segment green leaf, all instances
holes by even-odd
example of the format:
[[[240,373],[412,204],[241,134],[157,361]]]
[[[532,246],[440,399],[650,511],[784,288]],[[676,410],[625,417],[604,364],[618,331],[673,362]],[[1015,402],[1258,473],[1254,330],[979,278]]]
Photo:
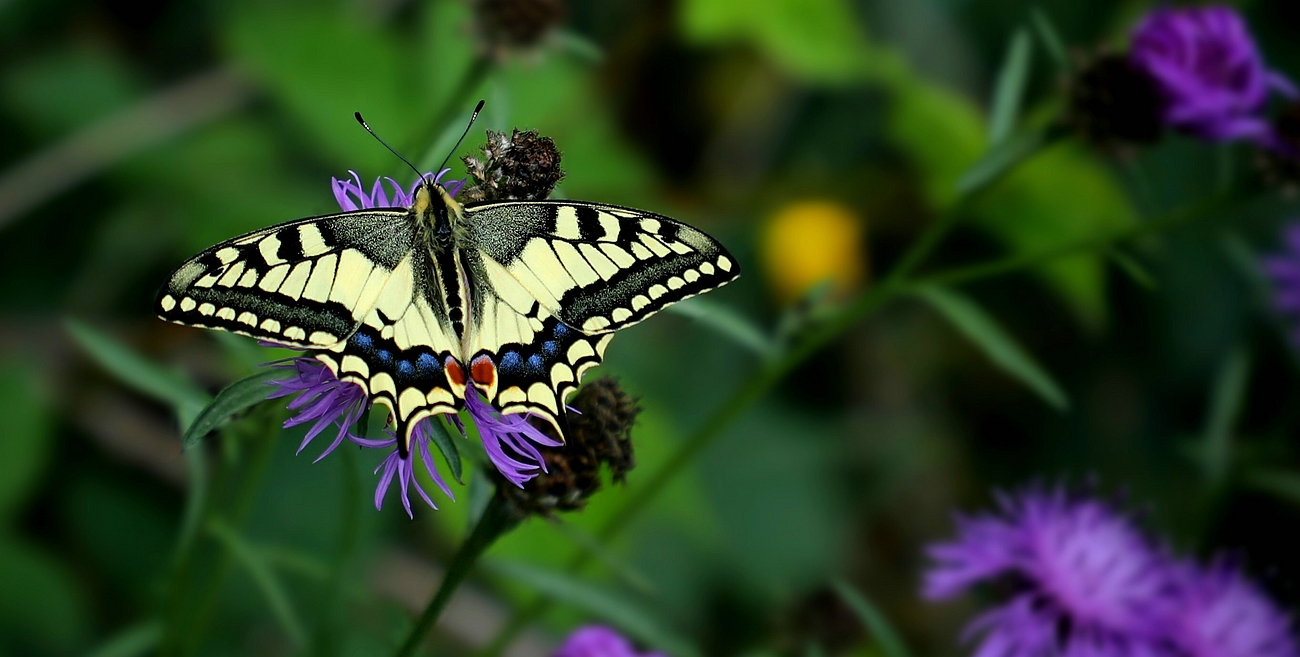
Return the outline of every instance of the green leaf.
[[[910,652],[901,637],[878,608],[855,588],[843,580],[836,579],[833,583],[835,590],[874,637],[886,657],[910,657]]]
[[[1112,247],[1106,251],[1112,261],[1116,263],[1134,282],[1146,289],[1153,291],[1159,287],[1155,278],[1141,263],[1118,247]]]
[[[5,433],[0,442],[0,524],[12,518],[36,486],[50,459],[53,448],[51,428],[51,417],[47,401],[40,393],[40,372],[35,366],[18,359],[7,359],[0,363],[0,399],[5,400]]]
[[[1232,430],[1238,419],[1246,394],[1249,381],[1250,358],[1246,349],[1239,345],[1227,356],[1216,378],[1210,401],[1202,445],[1202,453],[1207,479],[1212,487],[1219,487],[1224,483],[1230,468]]]
[[[529,586],[556,599],[574,606],[617,627],[636,639],[675,657],[699,657],[702,653],[685,639],[667,630],[659,620],[629,600],[605,589],[560,573],[517,562],[492,561],[488,564],[491,570],[504,577]]]
[[[255,549],[245,541],[234,528],[219,519],[214,519],[208,525],[208,532],[220,542],[247,571],[264,596],[274,615],[296,647],[300,649],[306,645],[307,634],[302,623],[293,607],[289,596],[262,552]]]
[[[1262,469],[1251,473],[1245,477],[1244,482],[1248,487],[1270,494],[1281,500],[1300,506],[1300,473],[1276,469]]]
[[[274,390],[269,382],[287,378],[293,375],[293,371],[280,368],[265,368],[224,388],[201,410],[185,432],[182,442],[182,449],[188,449],[194,446],[205,436],[230,418],[267,399]]]
[[[769,338],[751,321],[730,307],[698,297],[682,303],[669,306],[667,310],[696,320],[739,345],[748,349],[765,359],[774,358],[777,354],[777,348]]]
[[[1023,383],[1054,408],[1063,411],[1069,407],[1069,401],[1064,391],[1040,365],[1026,352],[1018,344],[995,319],[970,299],[953,291],[937,286],[930,286],[920,290],[916,293],[944,316],[954,327],[976,346],[982,350],[996,366]]]
[[[178,410],[201,408],[208,400],[208,396],[191,383],[188,379],[145,358],[115,339],[75,319],[67,319],[64,325],[77,343],[100,365],[129,386],[141,393],[172,406]]]
[[[1054,24],[1046,13],[1041,7],[1033,7],[1031,11],[1031,19],[1039,39],[1055,65],[1059,74],[1068,74],[1073,68],[1070,61],[1065,44]]]
[[[748,3],[729,0],[684,0],[678,4],[678,23],[687,39],[698,44],[709,45],[737,41],[752,45],[785,70],[806,81],[836,84],[862,79],[867,67],[869,55],[866,39],[852,5],[844,0],[752,0]]]
[[[162,625],[157,619],[151,619],[125,628],[85,656],[88,657],[137,657],[151,653],[156,649],[161,639],[162,631]]]
[[[1027,130],[998,142],[963,173],[956,183],[956,191],[961,194],[971,194],[988,186],[1025,160],[1031,157],[1051,142],[1047,130],[1039,128]]]
[[[997,79],[989,122],[989,142],[995,145],[1000,144],[1010,135],[1019,116],[1030,69],[1032,50],[1032,44],[1028,31],[1022,28],[1014,33],[1008,45],[1006,56]]]
[[[463,465],[458,446],[448,431],[444,422],[439,418],[434,417],[429,423],[431,430],[429,434],[430,439],[438,448],[449,467],[453,476],[457,482],[463,485]]]

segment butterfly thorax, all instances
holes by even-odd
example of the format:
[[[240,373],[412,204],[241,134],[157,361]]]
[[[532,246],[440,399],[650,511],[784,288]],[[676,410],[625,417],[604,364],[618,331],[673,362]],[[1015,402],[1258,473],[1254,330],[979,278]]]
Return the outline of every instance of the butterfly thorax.
[[[440,253],[463,244],[465,236],[463,207],[451,197],[441,185],[433,184],[425,184],[418,188],[410,210],[427,239],[430,250],[434,253]]]

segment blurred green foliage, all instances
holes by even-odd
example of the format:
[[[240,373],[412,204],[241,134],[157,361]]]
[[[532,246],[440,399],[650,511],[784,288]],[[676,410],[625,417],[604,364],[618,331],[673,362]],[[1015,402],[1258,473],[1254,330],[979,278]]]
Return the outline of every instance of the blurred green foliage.
[[[1202,551],[1238,550],[1283,603],[1300,600],[1300,544],[1277,531],[1300,513],[1296,357],[1288,326],[1273,313],[1253,258],[1271,251],[1296,202],[1276,193],[1255,194],[1190,223],[1126,242],[1121,252],[1091,247],[989,280],[886,303],[797,367],[726,429],[606,548],[595,537],[725,402],[840,307],[819,298],[791,309],[776,302],[754,255],[773,211],[787,201],[826,199],[848,205],[864,220],[871,294],[927,228],[953,224],[917,275],[1041,253],[1151,226],[1224,190],[1259,187],[1249,147],[1213,148],[1173,134],[1154,147],[1115,158],[1059,131],[1061,73],[1025,3],[1014,0],[566,1],[566,22],[534,48],[494,48],[483,42],[472,5],[460,0],[332,0],[321,3],[185,0],[0,1],[0,187],[43,157],[53,172],[76,170],[98,128],[159,101],[174,120],[213,106],[230,107],[155,144],[148,133],[113,135],[131,148],[68,190],[52,184],[34,208],[10,215],[0,192],[0,399],[5,400],[0,456],[0,655],[388,655],[436,583],[487,490],[474,442],[458,438],[466,481],[409,522],[393,492],[372,508],[378,450],[343,449],[317,464],[320,440],[296,455],[303,429],[280,431],[282,403],[219,416],[211,434],[182,455],[181,436],[209,397],[283,353],[160,323],[150,313],[154,289],[182,258],[243,231],[335,210],[328,178],[412,175],[353,122],[354,111],[422,168],[435,167],[452,146],[477,98],[488,100],[480,122],[449,162],[454,179],[487,130],[535,129],[557,141],[567,174],[557,194],[663,211],[717,235],[746,267],[746,276],[702,304],[620,333],[600,371],[618,376],[645,409],[634,432],[637,466],[624,486],[608,484],[581,513],[527,521],[500,540],[437,627],[429,654],[471,655],[542,591],[561,599],[509,654],[539,655],[578,622],[612,621],[648,644],[708,655],[957,655],[967,608],[926,605],[915,595],[925,544],[951,534],[951,512],[986,504],[992,491],[1032,480],[1097,481],[1102,491],[1126,490],[1173,543]],[[1072,52],[1114,46],[1149,3],[1060,0],[1040,7]],[[1271,61],[1300,67],[1300,14],[1284,0],[1259,0],[1243,5]],[[1042,142],[1020,162],[1002,148]],[[575,577],[564,568],[583,553],[593,564]],[[188,105],[167,94],[197,81]],[[967,197],[970,180],[991,184]]]

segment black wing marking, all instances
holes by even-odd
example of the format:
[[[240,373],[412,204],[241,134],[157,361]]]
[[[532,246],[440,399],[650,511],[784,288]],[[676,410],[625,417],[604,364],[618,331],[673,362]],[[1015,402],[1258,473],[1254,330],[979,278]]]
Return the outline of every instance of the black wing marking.
[[[303,219],[252,232],[215,245],[180,265],[156,296],[155,309],[161,319],[185,325],[229,331],[294,347],[320,349],[338,345],[349,337],[376,303],[394,268],[411,252],[416,229],[407,210],[367,210]]]
[[[698,230],[664,216],[630,208],[574,201],[508,202],[466,205],[470,242],[492,261],[486,264],[489,283],[516,312],[525,313],[532,300],[567,325],[589,335],[608,333],[635,324],[674,303],[708,291],[734,280],[740,273],[739,264],[717,241]]]

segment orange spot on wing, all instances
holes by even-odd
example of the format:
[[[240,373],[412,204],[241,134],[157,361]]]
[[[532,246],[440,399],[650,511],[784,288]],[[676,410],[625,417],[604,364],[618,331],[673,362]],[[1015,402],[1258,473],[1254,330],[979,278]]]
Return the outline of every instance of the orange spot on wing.
[[[465,372],[459,362],[453,356],[447,356],[444,367],[448,380],[457,386],[465,386],[467,383]]]
[[[471,366],[471,376],[475,382],[489,388],[494,385],[496,373],[495,364],[489,356],[485,355],[481,355],[472,361]]]

